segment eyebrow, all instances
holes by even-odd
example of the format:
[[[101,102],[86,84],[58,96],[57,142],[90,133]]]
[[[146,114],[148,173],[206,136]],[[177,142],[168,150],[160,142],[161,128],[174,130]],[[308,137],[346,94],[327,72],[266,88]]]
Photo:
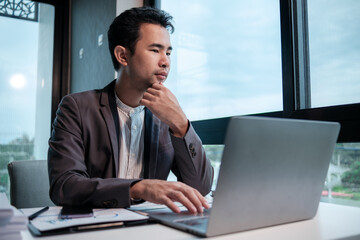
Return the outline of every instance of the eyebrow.
[[[149,47],[156,47],[160,49],[164,49],[165,48],[164,45],[156,43],[152,43],[154,44],[150,44]],[[171,51],[173,49],[172,46],[170,46],[166,49],[169,50]]]

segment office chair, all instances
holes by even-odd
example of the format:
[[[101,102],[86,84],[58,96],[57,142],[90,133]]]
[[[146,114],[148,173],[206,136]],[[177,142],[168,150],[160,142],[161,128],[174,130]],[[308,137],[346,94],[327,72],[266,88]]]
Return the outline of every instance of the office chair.
[[[49,193],[49,184],[47,164],[47,160],[25,160],[21,161],[14,161],[8,164],[8,169],[10,180],[10,203],[17,208],[30,208],[35,207],[54,206],[54,203],[50,200]]]

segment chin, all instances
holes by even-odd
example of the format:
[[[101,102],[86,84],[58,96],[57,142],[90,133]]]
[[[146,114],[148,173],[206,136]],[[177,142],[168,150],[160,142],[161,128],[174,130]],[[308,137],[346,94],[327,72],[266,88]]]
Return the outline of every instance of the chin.
[[[159,85],[160,84],[164,84],[166,80],[167,79],[163,80],[158,80]]]

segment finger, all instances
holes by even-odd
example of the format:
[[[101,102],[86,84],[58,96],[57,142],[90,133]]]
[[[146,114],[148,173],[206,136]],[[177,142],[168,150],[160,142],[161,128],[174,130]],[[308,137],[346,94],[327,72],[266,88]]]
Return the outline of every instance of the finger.
[[[211,208],[210,207],[210,206],[205,197],[203,196],[198,192],[197,193],[198,195],[203,207],[207,209]]]
[[[157,83],[152,84],[152,86],[151,87],[158,90],[162,89],[164,86],[165,88],[165,86],[161,84],[156,82]]]
[[[156,97],[148,94],[146,96],[145,93],[142,99],[141,99],[139,103],[144,106],[148,108],[152,111],[155,111],[155,112],[152,113],[155,113],[157,111],[154,110],[154,106],[155,108],[158,104],[158,101]]]
[[[202,203],[199,197],[196,193],[196,190],[194,189],[189,189],[191,190],[186,190],[185,193],[186,197],[190,200],[192,204],[196,207],[197,211],[198,212],[202,213],[203,211]]]
[[[189,212],[193,213],[197,213],[197,209],[189,199],[180,191],[173,191],[169,193],[169,197],[174,201],[180,202],[181,204],[187,208]]]
[[[145,93],[147,93],[153,95],[158,95],[159,93],[159,89],[156,89],[151,87],[147,89]]]
[[[198,192],[195,188],[194,191],[195,189],[195,194],[196,194],[198,198],[201,203],[201,204],[204,208],[209,209],[210,207],[210,206],[205,197],[200,194],[200,192]]]
[[[194,188],[187,185],[183,183],[179,182],[178,183],[178,184],[182,184],[178,186],[178,190],[180,190],[185,193],[185,194],[188,198],[192,200],[193,204],[194,203],[202,209],[202,206],[209,208],[210,207],[205,198],[199,191]]]
[[[146,107],[149,107],[150,101],[143,98],[144,99],[141,99],[139,103],[141,104],[139,105],[142,105]]]
[[[161,203],[165,205],[170,208],[173,212],[178,213],[182,212],[181,211],[179,207],[170,199],[169,198],[165,198]]]
[[[201,199],[202,204],[205,209],[209,209],[211,206],[210,205],[204,197],[202,201]]]
[[[147,92],[145,92],[143,96],[143,100],[144,99],[152,101],[157,97],[155,95]]]

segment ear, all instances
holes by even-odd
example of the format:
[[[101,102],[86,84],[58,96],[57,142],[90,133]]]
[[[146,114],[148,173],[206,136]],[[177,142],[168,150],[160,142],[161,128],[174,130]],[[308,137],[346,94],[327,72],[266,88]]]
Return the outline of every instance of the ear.
[[[126,54],[127,49],[122,46],[118,45],[114,48],[114,54],[117,60],[120,64],[120,65],[125,66],[128,64]]]

